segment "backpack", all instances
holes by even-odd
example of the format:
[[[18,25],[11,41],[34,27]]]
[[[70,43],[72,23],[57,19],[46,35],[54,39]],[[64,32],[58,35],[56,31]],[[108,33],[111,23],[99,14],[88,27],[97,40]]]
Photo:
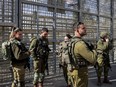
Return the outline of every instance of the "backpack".
[[[74,53],[74,48],[76,43],[80,41],[82,40],[80,40],[76,38],[77,39],[73,38],[72,38],[68,45],[68,53],[70,60],[70,62],[72,65],[73,68],[75,65],[79,65],[75,63],[79,63],[76,61],[78,61],[75,56]]]
[[[12,56],[11,43],[11,41],[8,41],[8,40],[4,42],[3,41],[1,49],[2,53],[1,51],[3,59],[5,60],[9,60],[13,57]]]
[[[81,40],[77,40],[76,38],[76,40],[72,38],[73,39],[70,39],[66,44],[65,42],[65,47],[61,46],[60,49],[61,50],[59,54],[60,56],[59,55],[60,59],[60,63],[61,65],[68,64],[75,64],[76,62],[76,58],[74,54],[74,50],[75,44],[79,41]],[[61,57],[65,55],[67,57]],[[65,53],[66,51],[66,55]],[[64,51],[64,52],[63,53],[63,51]],[[67,54],[67,52],[68,52],[68,53]]]

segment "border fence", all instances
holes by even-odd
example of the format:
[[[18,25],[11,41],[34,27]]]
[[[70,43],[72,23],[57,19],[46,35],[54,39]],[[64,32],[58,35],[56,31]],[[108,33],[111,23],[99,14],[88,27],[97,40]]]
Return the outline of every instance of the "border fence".
[[[1,48],[1,43],[9,38],[10,30],[11,32],[12,27],[16,26],[22,28],[24,32],[23,37],[23,41],[26,45],[28,47],[30,43],[30,38],[34,36],[38,35],[41,28],[46,27],[49,29],[49,34],[48,38],[50,43],[49,47],[53,50],[50,52],[49,61],[49,71],[50,75],[55,75],[59,73],[58,63],[58,59],[56,53],[55,53],[58,48],[58,44],[64,39],[61,37],[64,37],[66,33],[73,35],[73,24],[76,22],[81,21],[85,23],[87,27],[87,31],[88,33],[86,37],[83,37],[86,39],[93,42],[95,44],[99,37],[99,33],[102,31],[106,31],[109,32],[110,36],[113,40],[114,48],[111,53],[111,62],[115,62],[115,58],[116,38],[116,1],[114,0],[0,0],[0,50]],[[4,61],[0,55],[0,87],[7,87],[8,84],[11,84],[12,78],[12,73],[10,70],[9,63],[10,65],[9,61]],[[28,72],[27,70],[26,78],[28,81],[32,81],[33,77],[33,72]]]

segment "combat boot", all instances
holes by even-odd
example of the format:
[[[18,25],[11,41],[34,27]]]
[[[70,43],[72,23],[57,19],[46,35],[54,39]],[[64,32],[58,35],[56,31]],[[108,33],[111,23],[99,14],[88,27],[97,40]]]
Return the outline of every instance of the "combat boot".
[[[104,83],[109,84],[113,84],[109,81],[107,76],[105,76],[103,82]]]
[[[101,84],[101,78],[99,76],[98,79],[97,85],[100,86],[101,86],[102,82]]]
[[[18,81],[15,80],[12,82],[12,86],[10,87],[17,87]]]

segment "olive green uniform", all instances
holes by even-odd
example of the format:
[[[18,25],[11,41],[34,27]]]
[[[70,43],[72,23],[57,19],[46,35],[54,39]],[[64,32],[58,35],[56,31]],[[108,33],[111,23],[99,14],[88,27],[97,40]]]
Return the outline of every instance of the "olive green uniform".
[[[98,70],[97,68],[97,73],[98,79],[100,79],[102,75],[103,67],[104,69],[104,77],[107,77],[108,75],[109,67],[110,63],[109,54],[109,50],[113,49],[112,48],[111,43],[109,42],[103,41],[101,38],[97,43],[97,49],[98,55],[97,64]]]
[[[11,45],[12,51],[13,55],[12,53],[13,56],[11,60],[11,64],[13,69],[14,80],[12,84],[12,87],[25,87],[25,78],[24,80],[25,76],[25,69],[28,62],[29,56],[30,54],[22,42],[16,39],[13,39]]]
[[[47,62],[50,49],[49,50],[48,43],[48,39],[42,38],[37,39],[35,36],[34,38],[32,38],[30,46],[29,50],[30,48],[31,52],[31,55],[34,61],[34,79],[33,84],[36,85],[39,83],[43,83],[45,74],[45,68],[48,63]]]
[[[89,64],[95,64],[96,63],[97,55],[96,51],[92,50],[92,51],[88,48],[87,44],[80,38],[76,37],[73,37],[72,40],[77,41],[75,44],[74,49],[75,63],[72,62],[71,64],[73,65],[73,69],[71,73],[71,79],[73,87],[88,87],[88,68],[87,68]]]
[[[60,65],[62,66],[63,72],[64,77],[67,84],[68,85],[72,84],[71,83],[70,80],[69,76],[70,78],[67,68],[68,64],[70,64],[70,61],[68,53],[68,45],[69,41],[64,41],[60,43],[59,48],[59,53]]]

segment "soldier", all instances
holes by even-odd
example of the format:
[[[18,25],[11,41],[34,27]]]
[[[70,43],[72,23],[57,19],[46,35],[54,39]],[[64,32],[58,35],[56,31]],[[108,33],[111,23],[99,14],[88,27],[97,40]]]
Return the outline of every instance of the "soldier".
[[[68,34],[66,34],[65,38],[64,36],[64,41],[61,42],[59,48],[59,53],[60,63],[60,67],[62,67],[63,71],[63,73],[65,80],[67,84],[67,87],[70,87],[71,84],[70,79],[68,75],[68,72],[67,67],[70,61],[68,53],[68,44],[70,40],[72,37]]]
[[[111,83],[108,79],[108,73],[109,69],[111,66],[110,65],[109,52],[112,48],[112,46],[109,40],[109,37],[107,32],[101,32],[99,41],[97,43],[97,48],[98,56],[96,68],[97,68],[97,73],[98,81],[97,85],[101,85],[101,78],[103,67],[104,69],[104,79],[103,83]]]
[[[14,81],[12,83],[12,87],[25,87],[25,78],[24,80],[25,74],[25,69],[28,63],[29,58],[30,54],[30,51],[28,51],[23,43],[21,42],[22,38],[22,33],[23,35],[22,29],[18,28],[13,28],[15,29],[11,32],[12,34],[12,38],[10,39],[11,41],[12,57],[11,60],[12,70],[13,68]]]
[[[86,28],[84,24],[85,23],[80,22],[77,24],[76,22],[74,25],[74,30],[75,36],[71,39],[71,43],[73,41],[75,41],[75,45],[74,43],[72,48],[73,50],[73,56],[74,56],[71,60],[72,69],[70,70],[71,76],[71,80],[73,87],[88,87],[88,66],[89,64],[93,64],[93,66],[96,62],[97,56],[97,54],[95,50],[88,49],[91,47],[87,46],[89,45],[81,38],[87,34],[86,32]]]
[[[33,80],[34,87],[43,87],[43,83],[45,74],[45,70],[46,66],[48,63],[47,64],[48,60],[48,57],[50,49],[49,50],[48,43],[48,38],[47,40],[48,34],[48,29],[46,28],[42,28],[41,35],[40,33],[40,38],[35,38],[37,37],[32,38],[30,46],[30,50],[32,50],[32,54],[31,55],[34,61],[34,82]]]

